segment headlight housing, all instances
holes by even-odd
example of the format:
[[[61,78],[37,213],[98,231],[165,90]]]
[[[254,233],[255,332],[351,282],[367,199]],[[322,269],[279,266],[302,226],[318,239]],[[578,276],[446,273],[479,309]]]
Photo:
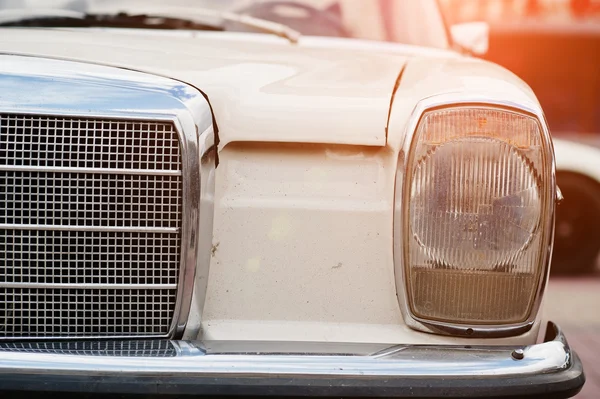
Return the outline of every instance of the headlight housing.
[[[395,246],[396,268],[405,290],[404,310],[412,325],[439,332],[461,333],[475,336],[497,330],[506,333],[531,324],[536,314],[541,287],[545,280],[553,229],[554,205],[554,166],[550,140],[540,117],[522,110],[486,104],[455,105],[426,109],[420,115],[407,151],[405,167],[396,189]]]

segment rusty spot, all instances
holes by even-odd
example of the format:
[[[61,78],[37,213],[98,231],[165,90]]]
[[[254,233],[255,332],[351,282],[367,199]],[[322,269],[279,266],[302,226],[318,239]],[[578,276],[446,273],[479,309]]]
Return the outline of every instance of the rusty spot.
[[[215,257],[217,251],[220,244],[220,242],[216,242],[218,243],[213,244],[211,250],[211,256],[214,257]]]

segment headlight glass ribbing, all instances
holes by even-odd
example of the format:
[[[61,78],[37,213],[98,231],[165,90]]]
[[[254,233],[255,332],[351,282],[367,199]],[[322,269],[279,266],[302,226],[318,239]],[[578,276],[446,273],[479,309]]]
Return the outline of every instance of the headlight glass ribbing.
[[[484,107],[457,107],[426,112],[419,123],[411,150],[405,187],[404,238],[406,280],[411,311],[419,318],[458,324],[512,324],[527,320],[543,270],[541,256],[549,234],[540,227],[548,214],[547,167],[539,122],[533,117],[507,110]]]

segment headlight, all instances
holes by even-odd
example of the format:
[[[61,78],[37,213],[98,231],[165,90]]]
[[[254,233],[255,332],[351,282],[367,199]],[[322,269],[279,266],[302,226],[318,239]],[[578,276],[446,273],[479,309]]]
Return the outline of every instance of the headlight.
[[[552,189],[553,175],[552,156],[539,121],[535,116],[511,110],[484,106],[456,106],[426,111],[419,121],[410,147],[403,184],[396,195],[402,195],[400,215],[402,221],[395,227],[403,230],[397,235],[396,249],[401,249],[408,306],[412,316],[417,319],[454,325],[513,325],[527,321],[532,313],[540,282],[544,275],[548,246],[552,235],[547,223],[553,214]]]

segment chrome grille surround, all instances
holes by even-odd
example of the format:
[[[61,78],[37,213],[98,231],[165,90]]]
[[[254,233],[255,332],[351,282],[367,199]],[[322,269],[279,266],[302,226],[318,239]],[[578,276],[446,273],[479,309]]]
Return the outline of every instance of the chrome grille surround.
[[[0,102],[0,339],[124,338],[131,337],[181,337],[188,321],[192,297],[203,303],[206,286],[201,284],[194,290],[194,277],[207,277],[212,231],[212,187],[208,178],[214,171],[215,152],[211,113],[207,102],[198,90],[177,81],[125,70],[71,62],[16,56],[0,55],[0,91],[13,94]],[[201,202],[208,208],[200,211]]]

